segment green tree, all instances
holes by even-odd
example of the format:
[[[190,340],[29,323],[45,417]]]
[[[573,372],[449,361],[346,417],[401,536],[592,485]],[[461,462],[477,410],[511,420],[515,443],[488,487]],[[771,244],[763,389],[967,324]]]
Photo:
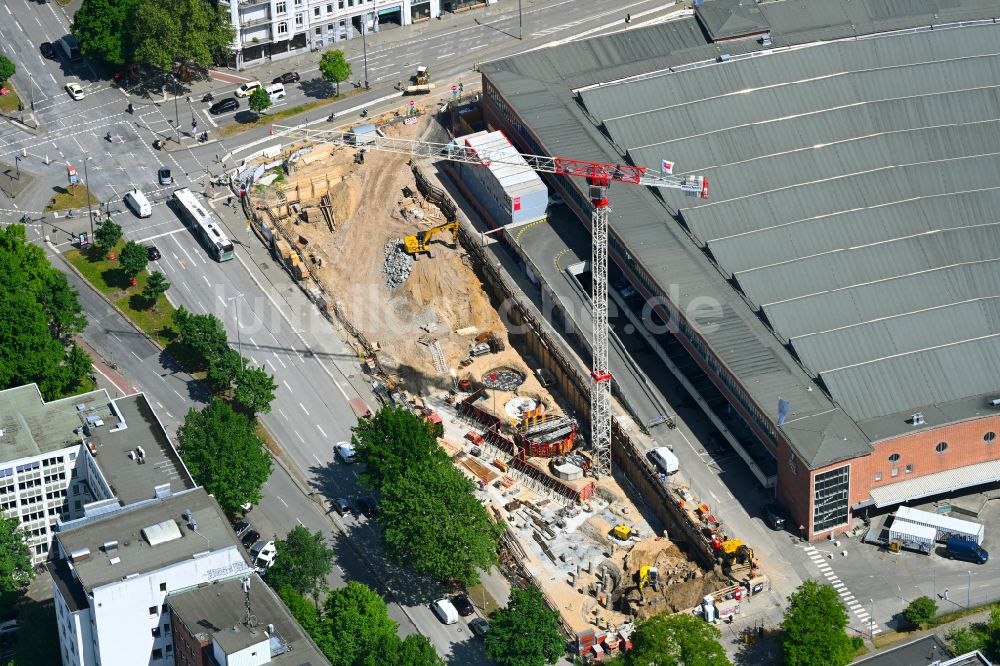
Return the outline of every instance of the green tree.
[[[146,269],[148,262],[148,255],[145,247],[133,241],[130,241],[125,244],[119,256],[120,265],[126,276],[130,280],[134,279],[139,273]]]
[[[806,580],[789,598],[789,605],[785,613],[783,624],[782,649],[786,666],[812,666],[816,664],[827,664],[831,666],[845,666],[854,658],[850,639],[845,632],[848,618],[847,612],[834,588],[828,585],[822,585],[813,580]]]
[[[417,464],[433,461],[449,463],[447,455],[438,443],[433,424],[405,409],[394,407],[384,407],[374,414],[372,419],[359,419],[353,430],[353,441],[359,460],[367,466],[360,480],[372,489],[380,490],[386,481],[397,479],[408,469]]]
[[[656,615],[639,624],[632,637],[633,649],[626,652],[625,663],[629,666],[729,666],[730,662],[719,640],[721,633],[716,627],[693,615]]]
[[[937,605],[931,597],[921,596],[916,598],[907,606],[903,612],[904,619],[913,627],[918,627],[933,620],[937,613]]]
[[[534,587],[524,589],[512,589],[507,608],[497,610],[492,616],[490,630],[486,635],[486,654],[502,666],[541,666],[554,663],[565,654],[565,641],[559,631],[559,613],[548,608],[540,591]]]
[[[334,666],[358,666],[379,663],[379,655],[391,653],[398,644],[397,625],[389,616],[386,604],[378,594],[366,585],[351,580],[345,587],[330,591],[324,605],[324,621],[329,633],[320,637],[323,642],[316,641]]]
[[[989,656],[995,659],[1000,655],[1000,605],[994,605],[991,609],[990,616],[984,627],[984,645]]]
[[[222,353],[212,357],[209,362],[207,377],[213,391],[217,394],[227,393],[239,375],[245,361],[237,351],[232,349],[227,349]]]
[[[236,387],[234,393],[234,399],[243,409],[252,414],[261,413],[268,413],[272,410],[270,404],[275,398],[275,392],[278,387],[274,380],[273,375],[268,374],[264,369],[250,366],[246,366],[238,374],[236,378]]]
[[[278,595],[289,609],[292,615],[308,634],[314,637],[320,629],[322,624],[319,610],[300,593],[288,586],[278,588]],[[267,576],[270,583],[271,579],[270,571]],[[277,565],[277,560],[275,560],[275,568]]]
[[[0,518],[0,592],[19,592],[28,586],[35,577],[35,572],[32,565],[30,549],[27,543],[25,532],[21,527],[20,521],[16,518]]]
[[[978,650],[985,650],[985,636],[982,632],[978,632],[968,626],[963,626],[952,629],[946,636],[949,646],[954,654],[961,655]]]
[[[182,306],[172,313],[172,320],[178,330],[180,341],[194,351],[203,361],[207,365],[212,359],[225,353],[228,348],[228,337],[222,322],[215,315],[206,314],[202,315],[191,313]]]
[[[267,574],[268,583],[275,588],[289,587],[301,594],[311,595],[318,608],[320,594],[326,587],[325,581],[332,567],[333,551],[327,544],[324,535],[319,531],[310,533],[303,525],[296,525],[284,538],[276,543],[276,550],[281,554]]]
[[[5,56],[0,55],[0,83],[8,81],[13,77],[16,71],[16,67],[14,63]]]
[[[130,44],[127,35],[127,28],[136,5],[136,0],[85,0],[74,15],[71,30],[72,34],[79,39],[81,54],[88,58],[106,63],[116,67],[124,66],[130,59]]]
[[[379,509],[386,554],[395,561],[410,565],[418,572],[430,575],[442,582],[457,582],[469,586],[479,583],[479,569],[488,570],[497,563],[500,537],[504,527],[492,521],[484,507],[473,494],[474,486],[466,477],[449,463],[427,463],[410,468],[399,479],[383,485]]]
[[[339,50],[325,51],[321,57],[319,64],[319,69],[324,80],[336,84],[336,95],[339,96],[339,83],[346,81],[351,77],[352,71],[350,64],[345,57],[343,51]]]
[[[27,242],[25,229],[22,225],[12,224],[0,230],[0,389],[36,382],[45,400],[52,400],[72,392],[90,372],[90,358],[71,341],[71,336],[84,328],[86,322],[74,291],[70,288],[64,275],[52,267],[43,249]]]
[[[272,104],[270,96],[263,88],[256,88],[251,94],[248,100],[248,104],[249,108],[259,115],[264,111],[268,109]]]
[[[395,666],[444,666],[446,662],[439,657],[435,649],[426,636],[419,634],[411,634],[399,643],[394,662]]]
[[[178,433],[182,458],[195,480],[213,495],[227,514],[234,515],[239,511],[240,505],[246,502],[258,503],[261,498],[260,489],[269,477],[273,462],[256,430],[256,422],[246,415],[235,411],[225,402],[214,398],[202,411],[190,409]]]
[[[171,286],[162,273],[158,271],[153,271],[149,277],[143,289],[142,294],[143,298],[147,299],[155,304],[159,297],[167,292]]]
[[[110,250],[116,246],[123,236],[123,232],[122,227],[109,218],[105,220],[96,232],[94,236],[96,245],[101,249],[105,251]]]
[[[235,39],[235,30],[230,23],[226,8],[201,0],[138,0],[135,10],[130,17],[134,60],[139,63],[151,65],[167,72],[172,71],[175,62],[179,63],[182,70],[204,69],[227,55]]]

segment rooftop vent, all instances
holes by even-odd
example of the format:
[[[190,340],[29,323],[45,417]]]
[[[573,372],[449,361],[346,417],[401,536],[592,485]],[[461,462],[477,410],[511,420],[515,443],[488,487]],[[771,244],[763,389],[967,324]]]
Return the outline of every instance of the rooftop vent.
[[[193,531],[197,531],[198,529],[198,525],[197,520],[193,517],[189,520],[188,525]]]
[[[908,422],[911,426],[924,425],[925,421],[924,416],[922,412],[919,412],[912,414]]]
[[[761,38],[761,43],[763,47],[768,47],[772,45],[771,35],[769,32],[764,34]]]
[[[114,565],[120,563],[121,561],[119,557],[114,557],[109,560],[111,565]]]
[[[174,520],[165,520],[160,523],[142,528],[142,534],[152,547],[153,546],[180,538],[182,535],[179,528]]]
[[[190,521],[193,515],[193,513],[191,509],[185,509],[182,514],[185,520]]]
[[[104,543],[103,545],[103,549],[106,553],[118,550],[119,542],[116,540],[112,540]]]
[[[71,561],[75,563],[84,561],[89,559],[91,554],[89,548],[81,548],[75,550],[70,553],[70,557]]]
[[[996,398],[989,401],[989,404],[994,407],[1000,407],[1000,398]],[[0,431],[0,435],[1,437],[3,432],[1,429]]]

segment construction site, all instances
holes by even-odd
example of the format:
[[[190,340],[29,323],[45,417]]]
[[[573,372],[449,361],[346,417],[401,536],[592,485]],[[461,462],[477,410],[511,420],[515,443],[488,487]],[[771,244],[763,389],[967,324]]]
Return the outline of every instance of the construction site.
[[[738,615],[740,598],[768,589],[749,548],[728,537],[708,507],[690,495],[680,477],[664,478],[638,453],[638,471],[670,498],[670,507],[638,507],[613,474],[600,474],[587,423],[581,423],[568,396],[556,393],[551,371],[506,327],[498,294],[487,281],[475,249],[481,237],[464,212],[439,188],[429,185],[416,159],[375,149],[379,141],[417,141],[439,129],[432,107],[383,117],[353,129],[348,142],[302,141],[268,152],[247,163],[242,172],[254,230],[319,308],[355,347],[360,367],[369,374],[379,398],[423,413],[445,427],[441,442],[458,467],[478,484],[495,517],[508,525],[501,559],[508,574],[542,589],[550,605],[561,613],[565,635],[578,641],[579,653],[594,656],[626,648],[634,620],[665,612],[702,612],[712,618]],[[664,510],[687,524],[682,531],[667,528]]]

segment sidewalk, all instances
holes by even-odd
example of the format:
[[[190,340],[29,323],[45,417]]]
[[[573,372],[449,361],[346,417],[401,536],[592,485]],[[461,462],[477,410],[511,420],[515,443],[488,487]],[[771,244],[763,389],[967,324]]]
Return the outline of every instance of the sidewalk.
[[[105,388],[113,399],[138,392],[117,369],[117,364],[106,361],[80,336],[75,337],[76,342],[91,358],[96,374],[98,388]]]

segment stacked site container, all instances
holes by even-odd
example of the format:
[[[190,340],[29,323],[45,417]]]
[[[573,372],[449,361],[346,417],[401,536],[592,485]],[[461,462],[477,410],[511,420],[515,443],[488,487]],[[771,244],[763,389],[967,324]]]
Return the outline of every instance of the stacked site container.
[[[541,178],[529,166],[501,132],[479,132],[457,138],[457,143],[474,149],[481,154],[502,155],[503,163],[492,162],[484,166],[462,164],[459,170],[464,183],[491,217],[497,226],[525,224],[545,217],[548,200],[548,190]]]

